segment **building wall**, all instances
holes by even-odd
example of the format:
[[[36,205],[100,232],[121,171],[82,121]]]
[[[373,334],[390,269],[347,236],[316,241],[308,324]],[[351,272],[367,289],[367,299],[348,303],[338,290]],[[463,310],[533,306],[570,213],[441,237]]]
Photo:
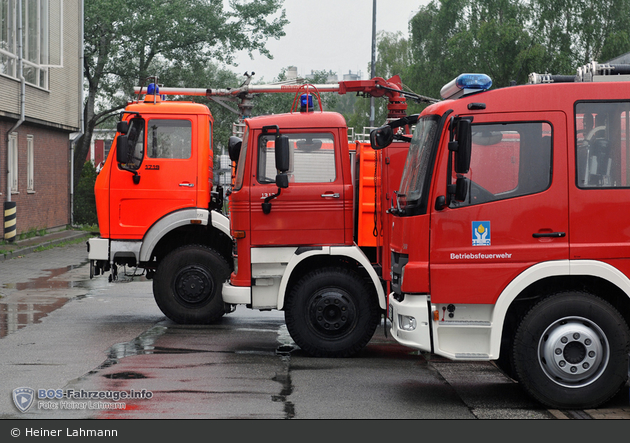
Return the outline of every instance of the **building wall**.
[[[65,226],[70,223],[70,201],[69,194],[70,172],[70,153],[67,132],[25,123],[17,130],[18,136],[18,193],[11,193],[11,201],[16,203],[17,215],[17,233],[26,232],[32,230],[47,229]],[[33,191],[27,190],[27,138],[30,134],[33,138],[34,156],[34,182]],[[7,142],[4,136],[1,143],[0,164],[6,165],[7,157]],[[8,122],[0,122],[0,130],[4,135],[14,123]],[[6,175],[4,173],[2,193],[6,197]]]
[[[53,126],[73,132],[78,130],[80,117],[79,95],[80,31],[79,23],[80,15],[80,0],[64,0],[63,68],[49,68],[49,83],[48,91],[27,83],[25,94],[25,114],[29,120],[47,125]],[[20,80],[0,74],[0,116],[4,116],[17,119],[20,114]]]
[[[0,74],[0,172],[0,199],[4,202],[11,201],[17,204],[17,234],[36,229],[49,229],[68,225],[71,221],[70,195],[71,175],[70,133],[80,131],[80,114],[81,110],[79,85],[82,74],[80,67],[80,20],[81,0],[63,0],[64,21],[63,26],[63,66],[49,69],[48,89],[44,89],[27,84],[25,88],[25,122],[17,129],[18,139],[18,192],[7,195],[7,168],[8,132],[20,117],[20,81]],[[34,188],[32,192],[27,190],[27,139],[29,135],[33,136],[34,146]],[[4,237],[4,222],[0,230]]]

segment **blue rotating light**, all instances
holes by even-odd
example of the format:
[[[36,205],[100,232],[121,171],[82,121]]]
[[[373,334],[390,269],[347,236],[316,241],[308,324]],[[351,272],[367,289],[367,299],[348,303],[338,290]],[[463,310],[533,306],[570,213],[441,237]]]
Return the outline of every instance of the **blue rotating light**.
[[[300,96],[300,100],[301,112],[309,112],[313,111],[313,98],[311,94],[304,94]]]
[[[485,90],[490,88],[492,84],[490,77],[485,74],[462,74],[456,78],[456,82],[457,86],[461,89],[478,89]]]
[[[443,99],[454,99],[470,93],[489,89],[492,85],[492,80],[488,75],[483,74],[466,73],[468,74],[461,74],[442,88],[440,94]]]
[[[147,87],[147,95],[155,95],[159,94],[159,86],[154,83],[150,83]]]

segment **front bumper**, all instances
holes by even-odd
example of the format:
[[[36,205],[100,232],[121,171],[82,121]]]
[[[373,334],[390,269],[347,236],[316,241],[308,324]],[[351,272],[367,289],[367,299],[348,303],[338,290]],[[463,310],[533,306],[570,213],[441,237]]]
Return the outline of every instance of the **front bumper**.
[[[392,324],[391,331],[392,335],[400,344],[426,351],[432,352],[430,313],[430,304],[428,295],[406,295],[402,302],[398,302],[391,293],[389,299],[388,316]]]
[[[223,284],[222,292],[223,302],[229,304],[251,304],[251,287],[247,286],[235,286],[231,285],[228,281]]]
[[[109,240],[102,238],[90,238],[87,243],[88,257],[89,260],[109,260]]]

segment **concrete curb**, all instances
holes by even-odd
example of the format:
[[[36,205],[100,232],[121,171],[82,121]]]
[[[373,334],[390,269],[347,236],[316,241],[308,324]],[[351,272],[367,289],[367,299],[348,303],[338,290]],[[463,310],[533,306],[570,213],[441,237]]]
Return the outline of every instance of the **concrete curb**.
[[[8,260],[10,259],[19,257],[36,251],[38,248],[57,245],[65,242],[83,238],[87,239],[93,236],[91,233],[82,231],[67,231],[67,234],[61,237],[50,240],[45,240],[46,236],[42,237],[42,242],[31,244],[15,250],[0,254],[0,261]]]

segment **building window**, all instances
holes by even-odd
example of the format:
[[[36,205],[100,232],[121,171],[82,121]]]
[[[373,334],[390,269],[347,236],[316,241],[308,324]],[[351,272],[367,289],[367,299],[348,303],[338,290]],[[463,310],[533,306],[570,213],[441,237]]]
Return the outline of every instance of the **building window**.
[[[0,73],[16,78],[16,33],[15,10],[15,0],[0,0]]]
[[[12,193],[18,193],[18,140],[17,133],[12,133],[9,137],[9,147],[8,151],[9,155],[8,164],[8,174],[10,185],[10,189]]]
[[[34,140],[32,135],[27,135],[27,191],[34,191]]]
[[[22,41],[23,75],[27,83],[43,88],[48,89],[49,66],[54,66],[53,62],[60,64],[57,55],[61,46],[61,41],[57,41],[61,34],[60,14],[62,2],[58,0],[0,0],[0,74],[17,77],[18,51],[18,28],[17,5],[18,1],[22,1],[22,22],[23,36]]]

